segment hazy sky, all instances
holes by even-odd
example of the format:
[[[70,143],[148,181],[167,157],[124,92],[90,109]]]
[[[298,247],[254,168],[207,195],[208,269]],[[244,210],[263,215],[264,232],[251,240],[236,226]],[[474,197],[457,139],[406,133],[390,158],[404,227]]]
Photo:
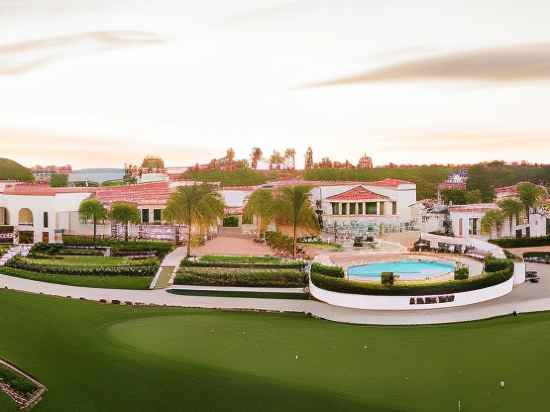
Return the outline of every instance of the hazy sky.
[[[464,0],[451,2],[438,0],[293,0],[0,0],[0,157],[11,157],[27,165],[72,163],[74,167],[121,166],[125,162],[137,162],[147,154],[159,154],[171,166],[187,165],[223,155],[226,148],[233,145],[239,157],[247,156],[252,146],[261,146],[265,153],[295,146],[301,166],[305,148],[312,144],[316,160],[323,156],[356,162],[364,151],[373,156],[376,163],[470,162],[491,159],[550,162],[550,9],[549,0]]]

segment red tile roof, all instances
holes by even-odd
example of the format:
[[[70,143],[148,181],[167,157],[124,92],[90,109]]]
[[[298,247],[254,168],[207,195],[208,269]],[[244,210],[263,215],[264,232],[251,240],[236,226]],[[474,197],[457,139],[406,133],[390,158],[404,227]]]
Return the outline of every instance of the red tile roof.
[[[376,186],[397,187],[400,185],[405,184],[415,184],[415,183],[401,179],[387,178],[380,181],[371,182],[369,183],[365,183],[365,185]]]
[[[346,201],[351,201],[374,200],[384,200],[388,199],[388,197],[377,194],[366,189],[362,186],[358,186],[356,187],[344,192],[328,197],[327,200]]]
[[[153,183],[139,184],[125,186],[97,188],[95,194],[97,199],[103,203],[109,205],[115,202],[123,201],[128,202],[135,203],[139,205],[165,205],[172,192],[168,182],[157,182]]]
[[[20,184],[16,184],[12,186],[4,188],[4,194],[9,195],[41,196],[55,196],[56,194],[69,193],[94,193],[97,188],[89,187],[62,187],[58,188],[49,186],[44,184],[27,184],[24,183]]]

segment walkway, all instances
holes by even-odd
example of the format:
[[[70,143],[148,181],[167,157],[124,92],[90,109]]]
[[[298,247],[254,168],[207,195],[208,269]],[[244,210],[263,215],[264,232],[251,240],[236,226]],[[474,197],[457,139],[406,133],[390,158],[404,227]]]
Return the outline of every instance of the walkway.
[[[543,278],[539,284],[526,283],[516,288],[509,294],[499,299],[478,304],[456,308],[425,310],[397,311],[374,311],[350,309],[333,306],[320,302],[308,300],[266,299],[211,297],[187,296],[170,294],[164,290],[125,290],[86,288],[47,283],[0,275],[0,288],[6,287],[16,290],[64,297],[81,298],[98,301],[102,299],[109,302],[115,299],[123,303],[128,302],[145,304],[200,308],[211,308],[241,310],[260,310],[282,312],[296,312],[309,313],[321,318],[344,323],[382,325],[411,325],[449,323],[477,320],[512,314],[513,310],[522,313],[550,310],[550,265],[528,264],[528,270],[537,270]]]
[[[198,256],[211,255],[209,254],[220,255],[241,255],[245,254],[251,256],[257,256],[272,255],[274,254],[273,250],[264,244],[255,242],[250,238],[219,236],[209,241],[203,246],[192,249],[192,254]]]
[[[151,282],[150,289],[159,289],[168,287],[171,283],[172,280],[175,275],[175,272],[186,255],[186,251],[185,247],[179,247],[164,257],[162,262],[156,275]]]

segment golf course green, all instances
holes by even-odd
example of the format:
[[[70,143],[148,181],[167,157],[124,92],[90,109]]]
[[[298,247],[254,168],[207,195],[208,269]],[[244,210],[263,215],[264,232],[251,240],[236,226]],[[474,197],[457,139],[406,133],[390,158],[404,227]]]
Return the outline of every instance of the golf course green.
[[[353,411],[457,411],[459,399],[463,411],[492,411],[547,410],[547,395],[541,388],[550,378],[547,360],[550,356],[550,312],[461,324],[415,327],[369,327],[338,324],[298,315],[110,305],[0,290],[0,355],[34,376],[48,387],[48,392],[34,410],[55,412],[72,411]],[[0,412],[17,410],[5,395],[0,393]]]

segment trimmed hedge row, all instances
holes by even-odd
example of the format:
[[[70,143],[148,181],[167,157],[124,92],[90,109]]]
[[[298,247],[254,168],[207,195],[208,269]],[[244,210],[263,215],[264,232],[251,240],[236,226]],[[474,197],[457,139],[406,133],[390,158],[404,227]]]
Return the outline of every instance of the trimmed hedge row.
[[[500,259],[489,256],[485,258],[484,264],[484,268],[485,272],[496,272],[504,270],[511,267],[513,271],[514,263],[511,259]]]
[[[65,275],[87,275],[110,276],[122,275],[129,276],[154,276],[158,270],[159,265],[145,264],[140,264],[113,266],[76,266],[72,265],[46,264],[48,265],[34,263],[24,258],[17,256],[12,259],[8,262],[7,266],[19,269],[40,273],[45,273]]]
[[[19,375],[10,370],[5,367],[0,365],[0,379],[7,384],[14,390],[20,394],[27,398],[36,390],[38,389],[36,385],[22,376]]]
[[[524,253],[524,260],[529,261],[539,262],[550,263],[550,252],[526,252],[528,253]]]
[[[68,246],[87,246],[91,247],[96,246],[100,246],[111,247],[111,256],[123,256],[133,254],[138,254],[142,252],[154,252],[160,259],[173,250],[173,244],[170,242],[138,240],[140,241],[128,241],[128,242],[106,238],[99,238],[94,242],[92,236],[63,235],[63,243]]]
[[[285,262],[281,261],[280,263],[272,262],[274,263],[252,263],[226,262],[221,261],[215,262],[202,261],[202,259],[198,261],[194,261],[187,259],[182,262],[182,266],[191,267],[199,267],[226,268],[245,268],[272,269],[304,269],[304,262]]]
[[[345,278],[345,273],[342,267],[336,266],[331,266],[325,265],[315,262],[311,266],[311,273],[315,273],[336,278]]]
[[[489,242],[497,245],[504,248],[534,247],[541,246],[545,246],[550,245],[550,236],[546,236],[544,237],[516,238],[506,239],[495,239],[489,240]]]
[[[268,287],[304,287],[304,275],[300,270],[290,269],[280,270],[282,269],[251,269],[229,268],[214,268],[184,267],[179,270],[174,282],[174,284],[196,285],[207,286],[237,286]]]
[[[345,293],[368,295],[408,296],[423,295],[434,295],[464,292],[475,290],[497,285],[510,279],[513,275],[513,265],[508,264],[506,268],[496,272],[488,273],[484,276],[471,278],[464,280],[458,280],[444,281],[435,283],[397,284],[390,286],[379,283],[353,281],[331,277],[315,273],[311,273],[311,279],[314,285],[323,289],[336,292]]]

